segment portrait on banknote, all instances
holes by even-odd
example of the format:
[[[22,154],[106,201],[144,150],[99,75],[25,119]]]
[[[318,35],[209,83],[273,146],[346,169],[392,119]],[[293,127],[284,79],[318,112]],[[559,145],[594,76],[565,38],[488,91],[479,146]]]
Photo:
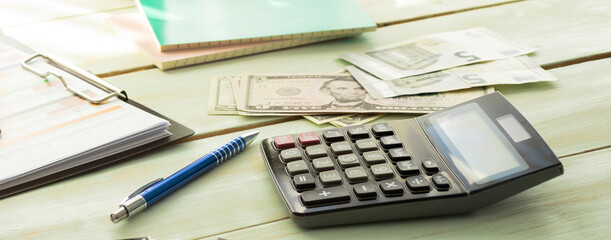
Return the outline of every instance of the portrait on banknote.
[[[367,91],[357,82],[350,78],[335,78],[324,82],[318,91],[333,97],[332,101],[321,106],[322,110],[333,109],[343,110],[350,109],[363,109],[368,110],[375,109],[376,105],[366,101],[367,95]]]

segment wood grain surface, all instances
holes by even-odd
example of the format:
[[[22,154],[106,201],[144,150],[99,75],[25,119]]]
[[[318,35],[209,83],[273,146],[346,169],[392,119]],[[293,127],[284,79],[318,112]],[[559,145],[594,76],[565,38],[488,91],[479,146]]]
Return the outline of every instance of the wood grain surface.
[[[65,180],[0,200],[0,239],[117,239],[149,236],[155,239],[486,239],[606,239],[610,233],[607,226],[611,219],[611,149],[611,43],[611,0],[576,1],[572,0],[509,1],[363,0],[356,1],[380,27],[377,31],[350,38],[167,71],[156,70],[134,45],[116,36],[106,25],[106,17],[138,10],[132,0],[92,1],[59,0],[41,1],[0,0],[0,31],[42,52],[59,56],[126,90],[131,98],[194,129],[196,136],[175,144]],[[495,204],[468,214],[316,229],[301,229],[292,222],[263,162],[258,145],[263,138],[326,128],[331,125],[316,125],[299,117],[255,117],[206,115],[209,81],[215,75],[254,73],[325,73],[338,71],[348,64],[338,59],[341,53],[371,49],[429,34],[481,26],[486,27],[525,45],[540,46],[533,59],[557,77],[559,81],[497,87],[536,128],[563,163],[565,171],[563,175]],[[167,176],[241,133],[253,129],[261,131],[261,136],[247,149],[221,166],[204,175],[139,215],[119,224],[110,223],[109,215],[123,198],[142,185],[156,178]],[[416,117],[408,114],[389,114],[376,122]]]

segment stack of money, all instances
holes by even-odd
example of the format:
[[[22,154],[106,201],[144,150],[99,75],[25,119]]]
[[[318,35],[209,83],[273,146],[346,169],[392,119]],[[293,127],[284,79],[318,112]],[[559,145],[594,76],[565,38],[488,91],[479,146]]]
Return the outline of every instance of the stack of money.
[[[492,92],[494,88],[484,87],[467,89],[456,91],[379,99],[372,98],[367,92],[350,74],[290,75],[256,75],[252,74],[237,76],[219,76],[212,79],[210,88],[208,114],[236,114],[252,116],[266,116],[303,115],[314,122],[320,124],[329,122],[337,126],[345,126],[365,123],[381,117],[383,113],[427,113],[439,110]]]
[[[396,45],[384,47],[360,53],[349,53],[342,56],[343,59],[357,66],[345,67],[373,98],[384,98],[405,95],[440,92],[483,86],[502,84],[518,84],[542,81],[553,81],[558,80],[532,61],[526,54],[533,53],[537,49],[533,47],[522,47],[506,39],[493,31],[483,28],[475,28],[464,30],[430,35]]]
[[[552,81],[557,79],[536,64],[525,55],[537,49],[521,47],[484,28],[470,29],[427,36],[396,45],[359,53],[347,53],[342,58],[356,65],[346,67],[348,73],[330,74],[253,74],[229,76],[219,76],[213,79],[210,91],[209,114],[235,114],[257,116],[301,115],[317,124],[330,123],[339,127],[369,122],[381,117],[385,113],[430,113],[495,91],[492,85],[501,84],[514,84],[541,81]]]

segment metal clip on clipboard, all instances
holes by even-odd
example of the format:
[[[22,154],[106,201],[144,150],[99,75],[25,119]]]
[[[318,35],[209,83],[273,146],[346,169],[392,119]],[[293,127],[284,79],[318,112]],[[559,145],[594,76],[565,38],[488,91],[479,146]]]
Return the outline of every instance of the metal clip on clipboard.
[[[127,101],[128,99],[126,92],[106,82],[94,75],[84,71],[77,67],[64,61],[38,53],[21,62],[21,66],[25,69],[43,78],[45,78],[51,75],[57,77],[62,83],[67,90],[93,104],[103,104],[104,102],[112,97],[116,96],[122,100]],[[42,72],[35,69],[31,66],[29,64],[37,58],[41,58],[47,63],[84,81],[104,91],[108,92],[108,94],[98,99],[94,99],[89,97],[84,93],[69,86],[62,76],[52,71]]]

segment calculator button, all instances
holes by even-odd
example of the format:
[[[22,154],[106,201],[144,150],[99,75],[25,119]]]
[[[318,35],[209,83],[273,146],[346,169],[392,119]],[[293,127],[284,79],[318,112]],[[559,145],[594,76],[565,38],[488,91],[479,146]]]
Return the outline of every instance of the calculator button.
[[[325,130],[323,133],[323,139],[326,141],[331,142],[335,142],[344,140],[344,137],[342,133],[339,129],[332,129],[330,130]]]
[[[303,192],[301,195],[301,199],[305,206],[314,206],[324,204],[332,204],[345,202],[349,202],[350,198],[350,195],[346,189],[342,186],[337,186],[339,187],[334,187],[326,188],[318,190],[314,190]]]
[[[336,155],[351,153],[352,151],[352,149],[349,143],[345,141],[342,142],[332,143],[330,146],[332,152]]]
[[[318,136],[315,132],[305,132],[307,133],[303,133],[299,134],[298,139],[299,143],[303,146],[307,146],[319,144],[320,142],[320,140]]]
[[[396,162],[397,161],[407,160],[411,160],[411,156],[407,151],[405,148],[394,148],[388,150],[388,154],[391,160]]]
[[[364,126],[359,125],[357,126],[352,126],[348,128],[348,135],[353,139],[357,139],[368,138],[369,136],[369,134],[367,130]]]
[[[418,192],[416,193],[425,192],[429,192],[430,190],[430,185],[427,179],[422,176],[416,176],[412,177],[408,177],[406,180],[406,183],[409,189],[413,192]]]
[[[313,168],[318,172],[330,170],[334,170],[334,166],[332,160],[328,157],[324,157],[322,158],[317,158],[312,160]]]
[[[386,162],[386,159],[381,151],[369,151],[371,152],[367,152],[363,153],[363,158],[366,164],[369,165],[384,163]]]
[[[341,178],[339,174],[336,170],[331,170],[329,171],[321,172],[319,176],[320,180],[324,187],[325,186],[330,186],[339,185],[342,183]]]
[[[278,148],[280,150],[284,149],[293,148],[295,147],[295,143],[293,137],[290,135],[285,135],[283,136],[279,136],[274,138],[274,143],[277,149]]]
[[[427,173],[435,173],[439,171],[439,169],[436,163],[433,159],[427,159],[423,161],[422,160],[422,165]]]
[[[353,190],[358,199],[369,199],[376,198],[377,196],[377,192],[372,183],[362,183],[360,184],[354,185]]]
[[[399,181],[395,179],[391,179],[380,182],[380,188],[384,195],[389,196],[398,196],[403,195],[404,191],[404,189]]]
[[[301,160],[302,158],[301,152],[296,148],[290,148],[292,149],[288,149],[281,151],[280,156],[284,163],[286,163],[297,160]]]
[[[341,155],[337,157],[338,162],[341,167],[344,168],[357,166],[359,165],[359,161],[356,155],[354,154],[344,154],[346,155]]]
[[[371,171],[374,177],[374,178],[379,180],[382,179],[386,179],[394,177],[394,173],[391,168],[390,165],[386,164],[379,164],[375,165],[372,165],[371,167]]]
[[[391,135],[393,136],[389,136],[381,137],[380,140],[381,145],[386,149],[397,148],[401,148],[403,145],[401,141],[396,135]]]
[[[373,140],[369,139],[360,139],[362,140],[357,140],[355,143],[355,145],[358,151],[362,152],[376,150],[378,149],[377,145]]]
[[[416,175],[420,174],[420,170],[418,166],[415,162],[411,160],[406,160],[408,161],[400,161],[396,163],[396,167],[400,174],[403,175]]]
[[[359,166],[360,167],[354,167],[346,169],[345,172],[346,178],[347,178],[349,182],[354,183],[359,182],[363,182],[368,180],[368,177],[363,167]]]
[[[287,173],[288,171],[289,175],[294,176],[298,174],[304,173],[308,173],[309,172],[308,167],[305,161],[301,160],[297,160],[299,161],[295,161],[287,163]]]
[[[393,135],[394,133],[393,129],[386,123],[379,123],[381,124],[376,124],[372,125],[371,129],[373,133],[377,136],[386,136]]]
[[[302,174],[296,175],[293,177],[293,181],[295,188],[299,191],[307,190],[310,189],[314,189],[316,186],[314,177],[310,174],[308,173],[306,174]]]
[[[310,146],[305,149],[306,154],[310,159],[323,157],[327,156],[327,152],[325,147],[322,145],[317,145],[313,146]]]
[[[431,177],[436,188],[440,190],[447,190],[450,188],[450,184],[448,179],[442,174],[436,174]]]

